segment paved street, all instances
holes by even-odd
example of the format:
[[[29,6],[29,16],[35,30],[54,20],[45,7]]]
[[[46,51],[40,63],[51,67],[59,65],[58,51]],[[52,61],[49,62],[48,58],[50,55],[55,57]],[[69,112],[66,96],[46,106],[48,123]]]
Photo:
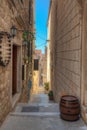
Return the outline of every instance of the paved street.
[[[65,121],[61,119],[60,118],[59,108],[58,104],[54,103],[49,103],[49,101],[47,95],[43,94],[39,94],[37,95],[33,95],[29,103],[28,104],[24,104],[22,103],[17,105],[17,106],[14,113],[10,113],[1,127],[0,130],[87,130],[87,127],[82,120],[82,119],[79,120],[75,122],[71,122]],[[38,112],[34,112],[29,109],[24,109],[24,110],[22,113],[23,107],[26,108],[40,108],[35,110],[38,110]],[[25,110],[29,110],[31,112],[29,112]]]

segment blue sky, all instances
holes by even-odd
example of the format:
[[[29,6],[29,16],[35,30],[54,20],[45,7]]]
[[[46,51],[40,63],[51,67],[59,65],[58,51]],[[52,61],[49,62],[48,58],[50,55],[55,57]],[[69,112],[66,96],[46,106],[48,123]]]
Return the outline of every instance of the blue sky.
[[[36,46],[36,49],[42,49],[43,53],[44,51],[44,46],[46,45],[47,33],[47,22],[48,16],[49,6],[50,0],[36,0],[36,44],[35,42]]]

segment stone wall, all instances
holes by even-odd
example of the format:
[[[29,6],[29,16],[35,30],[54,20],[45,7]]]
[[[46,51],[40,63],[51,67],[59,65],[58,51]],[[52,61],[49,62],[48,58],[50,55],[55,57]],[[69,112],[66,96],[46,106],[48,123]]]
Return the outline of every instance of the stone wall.
[[[10,111],[11,107],[10,92],[10,76],[11,78],[10,73],[11,73],[10,68],[11,65],[9,63],[8,67],[5,68],[1,67],[0,68],[0,123],[8,113]]]
[[[6,67],[0,66],[0,122],[2,122],[10,110],[11,110],[12,106],[12,97],[13,99],[12,94],[12,54],[11,52],[11,57],[10,62]],[[14,13],[17,11],[15,9],[13,14],[11,10],[9,7],[8,1],[6,0],[0,0],[0,31],[5,31],[9,33],[10,33],[10,29],[14,23],[15,22],[14,17],[15,17]],[[20,38],[20,34],[19,36],[18,34],[19,38],[18,37],[14,38],[11,42],[11,44],[12,48],[14,43],[16,46],[16,44],[20,46],[18,47],[21,47],[22,39]],[[15,23],[15,26],[17,26],[17,23]],[[7,41],[6,42],[7,44]],[[21,69],[21,66],[20,67]]]
[[[39,71],[35,70],[37,71],[34,70],[33,73],[33,94],[37,94],[38,93],[39,85]]]
[[[46,51],[44,55],[43,53],[42,60],[42,69],[43,67],[42,72],[43,76],[42,81],[43,79],[43,86],[47,81],[47,54]]]
[[[29,72],[31,72],[32,70],[32,63],[31,66],[31,71],[29,69],[29,64],[24,64],[24,60],[23,58],[27,56],[30,50],[28,50],[27,45],[25,50],[26,52],[26,54],[25,55],[22,51],[23,46],[22,45],[23,40],[22,36],[23,32],[22,30],[27,29],[31,30],[33,33],[34,25],[34,15],[34,0],[30,1],[30,0],[23,1],[15,0],[0,0],[0,31],[4,31],[9,33],[9,34],[11,33],[10,30],[13,25],[17,28],[17,33],[15,37],[11,40],[11,57],[10,62],[6,67],[0,66],[0,122],[2,122],[8,113],[14,106],[19,99],[20,98],[21,98],[20,101],[23,102],[27,102],[28,100],[28,88]],[[22,83],[22,64],[26,65],[26,78]],[[2,43],[6,44],[9,42],[4,40],[3,39],[5,39],[3,36],[2,42]],[[32,54],[33,50],[31,46],[31,49],[31,55],[34,55]],[[33,45],[33,40],[32,43]],[[16,52],[15,50],[16,47]],[[15,86],[14,84],[15,81]],[[30,3],[31,1],[31,5]],[[15,68],[14,66],[15,64]],[[15,87],[16,85],[16,89]],[[7,39],[8,41],[8,38]]]
[[[52,86],[55,96],[56,101],[58,101],[60,96],[64,94],[71,94],[76,96],[80,98],[81,90],[80,86],[81,86],[81,47],[81,13],[80,8],[81,10],[79,3],[78,4],[77,0],[64,0],[62,1],[58,0],[54,0],[56,1],[52,1],[51,12],[51,51],[51,73],[51,79],[53,79]]]
[[[10,94],[10,86],[11,88],[10,84],[11,72],[11,68],[10,70],[11,66],[11,61],[10,64],[6,67],[5,68],[0,66],[0,123],[2,119],[3,121],[3,117],[5,117],[5,115],[9,112],[11,107]],[[8,6],[6,0],[5,1],[1,0],[0,1],[0,31],[8,31],[8,33],[11,26],[11,20],[9,14],[10,16],[10,11]]]

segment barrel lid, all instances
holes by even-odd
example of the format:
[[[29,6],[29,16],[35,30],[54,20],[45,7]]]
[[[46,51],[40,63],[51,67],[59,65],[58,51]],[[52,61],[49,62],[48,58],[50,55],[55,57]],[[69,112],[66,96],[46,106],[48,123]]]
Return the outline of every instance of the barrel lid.
[[[77,97],[70,95],[64,95],[66,96],[62,96],[61,99],[62,101],[62,99],[66,101],[74,101],[78,100]]]

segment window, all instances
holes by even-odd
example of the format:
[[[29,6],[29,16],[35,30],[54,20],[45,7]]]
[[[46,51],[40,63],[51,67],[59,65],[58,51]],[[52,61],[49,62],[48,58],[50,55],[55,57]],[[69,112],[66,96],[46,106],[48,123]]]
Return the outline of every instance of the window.
[[[36,59],[34,61],[34,70],[38,70],[39,68],[39,61],[40,60]]]

